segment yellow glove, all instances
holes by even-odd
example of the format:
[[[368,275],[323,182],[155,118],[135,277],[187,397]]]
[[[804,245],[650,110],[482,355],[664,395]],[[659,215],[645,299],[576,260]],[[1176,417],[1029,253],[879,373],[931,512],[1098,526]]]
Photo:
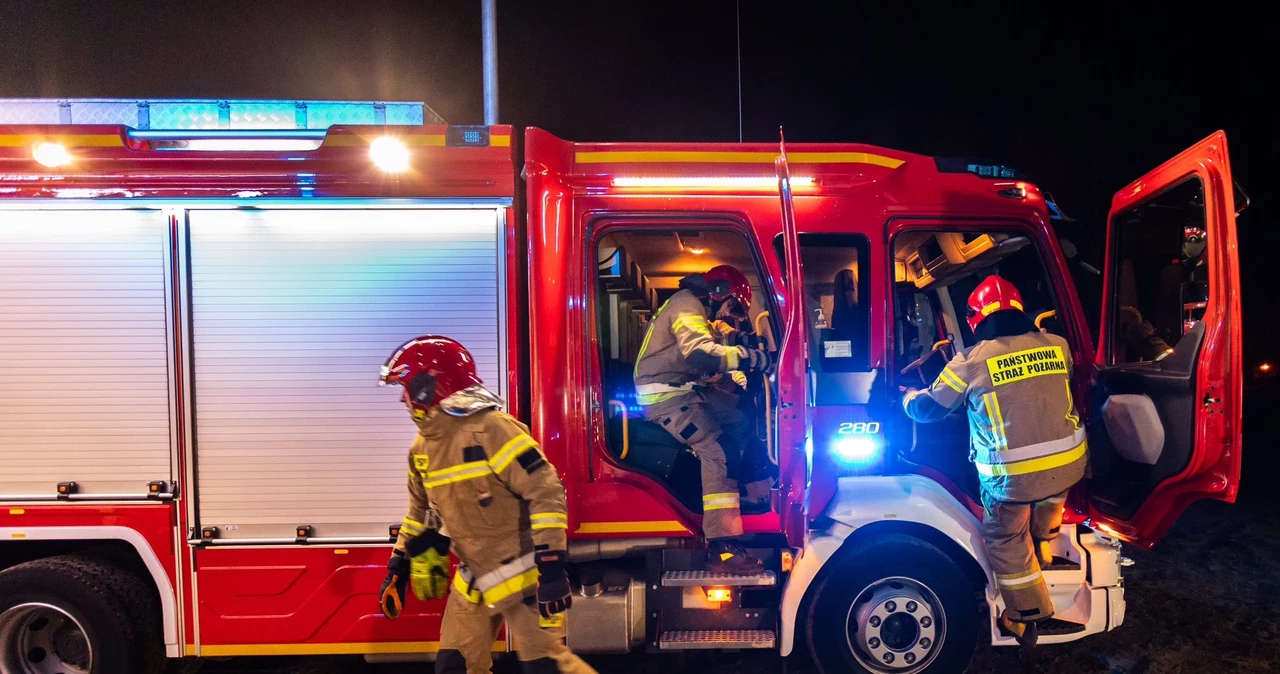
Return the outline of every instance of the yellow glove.
[[[448,587],[449,560],[447,551],[443,554],[430,547],[427,551],[413,558],[410,563],[410,580],[414,596],[423,601],[430,599],[442,599],[447,595]]]
[[[405,556],[409,558],[409,578],[413,593],[419,600],[444,598],[448,591],[450,539],[435,529],[428,529],[424,533],[409,540],[405,548]]]
[[[735,384],[736,383],[740,388],[746,389],[748,383],[747,380],[746,374],[740,371],[734,371],[729,374]]]

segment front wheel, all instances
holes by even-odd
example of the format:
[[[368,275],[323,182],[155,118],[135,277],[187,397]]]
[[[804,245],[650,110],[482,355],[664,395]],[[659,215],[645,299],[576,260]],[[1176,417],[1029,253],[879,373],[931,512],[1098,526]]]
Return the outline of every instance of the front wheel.
[[[77,556],[62,556],[24,563],[0,572],[0,674],[97,674],[150,673],[154,664],[145,657],[153,646],[138,632],[138,626],[148,624],[145,616],[136,615],[129,610],[130,596],[123,591],[139,584],[125,572],[105,562]]]
[[[811,656],[823,673],[866,672],[877,674],[938,674],[963,672],[976,650],[977,624],[972,582],[948,555],[931,544],[908,535],[895,534],[878,537],[844,553],[817,588],[805,623]]]

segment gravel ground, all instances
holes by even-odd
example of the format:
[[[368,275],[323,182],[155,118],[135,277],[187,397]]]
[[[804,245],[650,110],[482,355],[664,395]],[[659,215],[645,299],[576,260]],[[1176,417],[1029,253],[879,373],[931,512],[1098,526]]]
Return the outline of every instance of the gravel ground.
[[[1136,562],[1126,570],[1126,623],[1115,631],[1069,644],[1038,649],[1032,662],[1022,661],[1015,649],[982,647],[968,672],[1060,674],[1186,674],[1280,672],[1280,490],[1266,488],[1271,476],[1280,472],[1280,457],[1267,454],[1275,444],[1276,430],[1255,427],[1247,431],[1244,476],[1239,503],[1201,502],[1191,507],[1154,551],[1144,551],[1126,547],[1124,554]],[[775,657],[752,653],[682,656],[615,656],[590,659],[601,674],[637,674],[662,670],[670,674],[759,674],[783,671],[783,663]],[[240,660],[200,665],[198,674],[428,674],[430,665],[369,666],[358,659],[331,658],[316,660]],[[1267,398],[1251,397],[1245,418],[1260,419],[1273,408]],[[498,674],[516,674],[518,668],[510,661],[494,668]]]

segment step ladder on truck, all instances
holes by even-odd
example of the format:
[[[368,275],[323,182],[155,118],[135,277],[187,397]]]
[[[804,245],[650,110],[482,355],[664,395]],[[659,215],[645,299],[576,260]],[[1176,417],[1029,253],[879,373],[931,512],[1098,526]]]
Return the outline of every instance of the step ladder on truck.
[[[995,622],[1003,606],[981,541],[979,504],[962,416],[923,429],[901,413],[899,387],[926,385],[973,337],[956,311],[977,279],[996,271],[1017,281],[1039,325],[1071,343],[1074,394],[1090,435],[1091,476],[1072,491],[1046,576],[1056,616],[1039,637],[1046,647],[1114,629],[1124,621],[1121,542],[1150,548],[1195,499],[1235,500],[1240,470],[1240,314],[1235,192],[1223,133],[1216,133],[1115,194],[1108,227],[1103,318],[1095,347],[1052,219],[1059,213],[1040,189],[1009,167],[853,144],[809,143],[771,143],[572,143],[535,128],[444,126],[415,104],[296,101],[188,101],[188,117],[164,101],[110,101],[119,117],[91,118],[92,101],[22,101],[24,118],[0,105],[0,464],[0,673],[41,671],[52,661],[72,671],[153,671],[166,658],[288,654],[360,654],[371,660],[430,659],[437,649],[443,602],[410,602],[395,623],[378,615],[376,595],[405,504],[402,467],[414,431],[392,393],[375,385],[379,365],[396,345],[423,332],[454,336],[475,354],[481,377],[531,429],[567,488],[574,604],[566,619],[570,646],[583,654],[755,649],[811,659],[823,672],[960,672],[980,641],[1013,646]],[[761,574],[728,577],[705,571],[698,458],[639,413],[630,376],[648,321],[686,274],[733,263],[753,284],[752,324],[777,367],[740,383],[739,403],[777,476],[767,511],[743,516],[749,549],[766,562]],[[1202,234],[1204,254],[1189,263],[1178,259],[1188,226]],[[1159,336],[1169,349],[1145,355],[1133,325]]]

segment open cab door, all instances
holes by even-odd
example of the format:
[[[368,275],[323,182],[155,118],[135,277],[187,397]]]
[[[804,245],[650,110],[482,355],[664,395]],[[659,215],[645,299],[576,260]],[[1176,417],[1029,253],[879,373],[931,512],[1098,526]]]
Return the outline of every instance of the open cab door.
[[[1192,502],[1204,498],[1233,502],[1237,493],[1241,461],[1242,366],[1241,313],[1235,198],[1224,132],[1217,132],[1118,192],[1112,202],[1107,235],[1105,279],[1089,435],[1091,452],[1090,519],[1096,529],[1149,549]]]
[[[783,515],[783,522],[789,541],[798,547],[808,524],[803,507],[811,470],[811,457],[807,455],[809,428],[809,338],[804,299],[804,276],[784,138],[780,140],[780,154],[775,160],[781,204],[784,259],[783,278],[786,288],[783,333],[776,372],[780,403],[777,408],[777,421],[780,470],[785,479],[787,511]]]

